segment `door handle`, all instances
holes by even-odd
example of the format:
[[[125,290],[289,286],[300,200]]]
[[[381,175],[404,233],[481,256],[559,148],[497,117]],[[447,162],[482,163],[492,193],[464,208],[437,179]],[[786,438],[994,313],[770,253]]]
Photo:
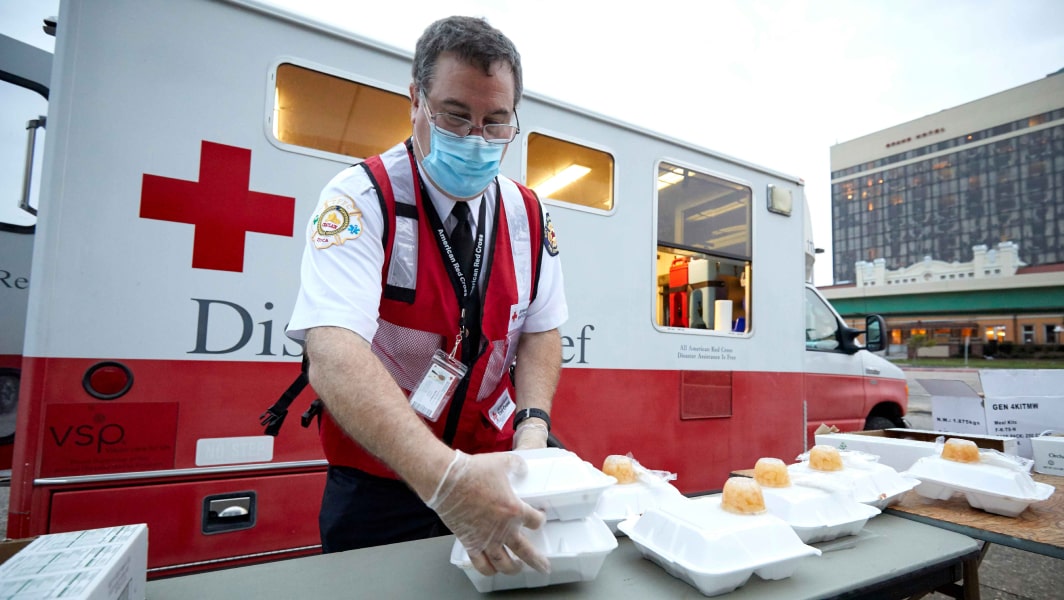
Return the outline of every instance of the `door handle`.
[[[31,182],[32,181],[37,129],[41,129],[45,128],[46,122],[46,117],[40,115],[37,119],[33,119],[27,122],[26,128],[28,132],[25,167],[22,193],[19,205],[19,208],[32,215],[36,216],[38,212],[37,209],[30,206]]]

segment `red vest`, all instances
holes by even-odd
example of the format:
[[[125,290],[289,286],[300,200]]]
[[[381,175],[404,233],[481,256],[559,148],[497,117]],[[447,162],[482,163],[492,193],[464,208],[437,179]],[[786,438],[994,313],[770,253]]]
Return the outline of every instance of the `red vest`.
[[[366,160],[362,165],[378,193],[386,230],[382,238],[385,251],[378,330],[372,342],[372,350],[407,395],[416,387],[437,348],[450,352],[456,339],[460,314],[459,301],[425,207],[431,203],[419,181],[414,157],[407,144],[400,144],[381,155]],[[512,414],[499,431],[487,416],[505,394],[514,400],[514,391],[508,373],[514,359],[526,310],[534,297],[543,245],[542,209],[533,191],[499,175],[499,191],[490,242],[483,252],[483,302],[481,312],[481,353],[467,373],[468,385],[460,385],[436,422],[426,422],[438,437],[454,448],[470,453],[510,450],[512,440]],[[329,464],[354,467],[377,476],[395,478],[395,474],[342,431],[325,410],[319,431]]]

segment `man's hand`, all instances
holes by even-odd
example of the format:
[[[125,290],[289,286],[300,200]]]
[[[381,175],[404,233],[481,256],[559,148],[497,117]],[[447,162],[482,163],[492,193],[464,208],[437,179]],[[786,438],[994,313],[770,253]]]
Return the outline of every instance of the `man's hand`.
[[[456,450],[453,460],[445,472],[433,496],[426,501],[464,546],[475,568],[487,577],[497,572],[515,574],[521,571],[523,561],[541,573],[550,573],[550,564],[521,532],[522,526],[532,529],[538,529],[546,519],[544,515],[515,496],[508,477],[511,472],[518,474],[528,468],[521,456],[505,453],[480,454],[471,456]],[[520,559],[516,561],[510,552]]]

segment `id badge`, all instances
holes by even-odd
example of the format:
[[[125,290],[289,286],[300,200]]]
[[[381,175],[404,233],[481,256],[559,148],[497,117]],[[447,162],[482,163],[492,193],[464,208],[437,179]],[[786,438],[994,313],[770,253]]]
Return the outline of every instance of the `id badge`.
[[[511,415],[515,412],[516,406],[510,395],[508,390],[504,389],[502,393],[495,403],[487,412],[488,419],[496,429],[500,432],[509,420]]]
[[[462,363],[453,359],[445,352],[437,349],[426,372],[417,386],[410,396],[411,405],[417,413],[431,421],[435,422],[452,396],[456,387],[467,371],[467,367]]]

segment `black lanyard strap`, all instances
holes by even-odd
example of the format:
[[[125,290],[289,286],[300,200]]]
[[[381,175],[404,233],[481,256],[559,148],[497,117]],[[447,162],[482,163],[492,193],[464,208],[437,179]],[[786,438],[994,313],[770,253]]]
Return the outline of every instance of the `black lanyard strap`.
[[[434,226],[437,240],[445,262],[449,265],[448,273],[461,306],[465,307],[471,298],[478,295],[478,285],[484,263],[483,258],[485,246],[485,230],[483,226],[486,216],[485,199],[481,200],[476,231],[474,238],[473,259],[471,273],[467,274],[463,272],[462,266],[443,225],[442,219],[435,213],[435,209],[431,202],[426,203],[426,211],[431,210],[430,221]],[[460,222],[456,227],[463,226]]]

